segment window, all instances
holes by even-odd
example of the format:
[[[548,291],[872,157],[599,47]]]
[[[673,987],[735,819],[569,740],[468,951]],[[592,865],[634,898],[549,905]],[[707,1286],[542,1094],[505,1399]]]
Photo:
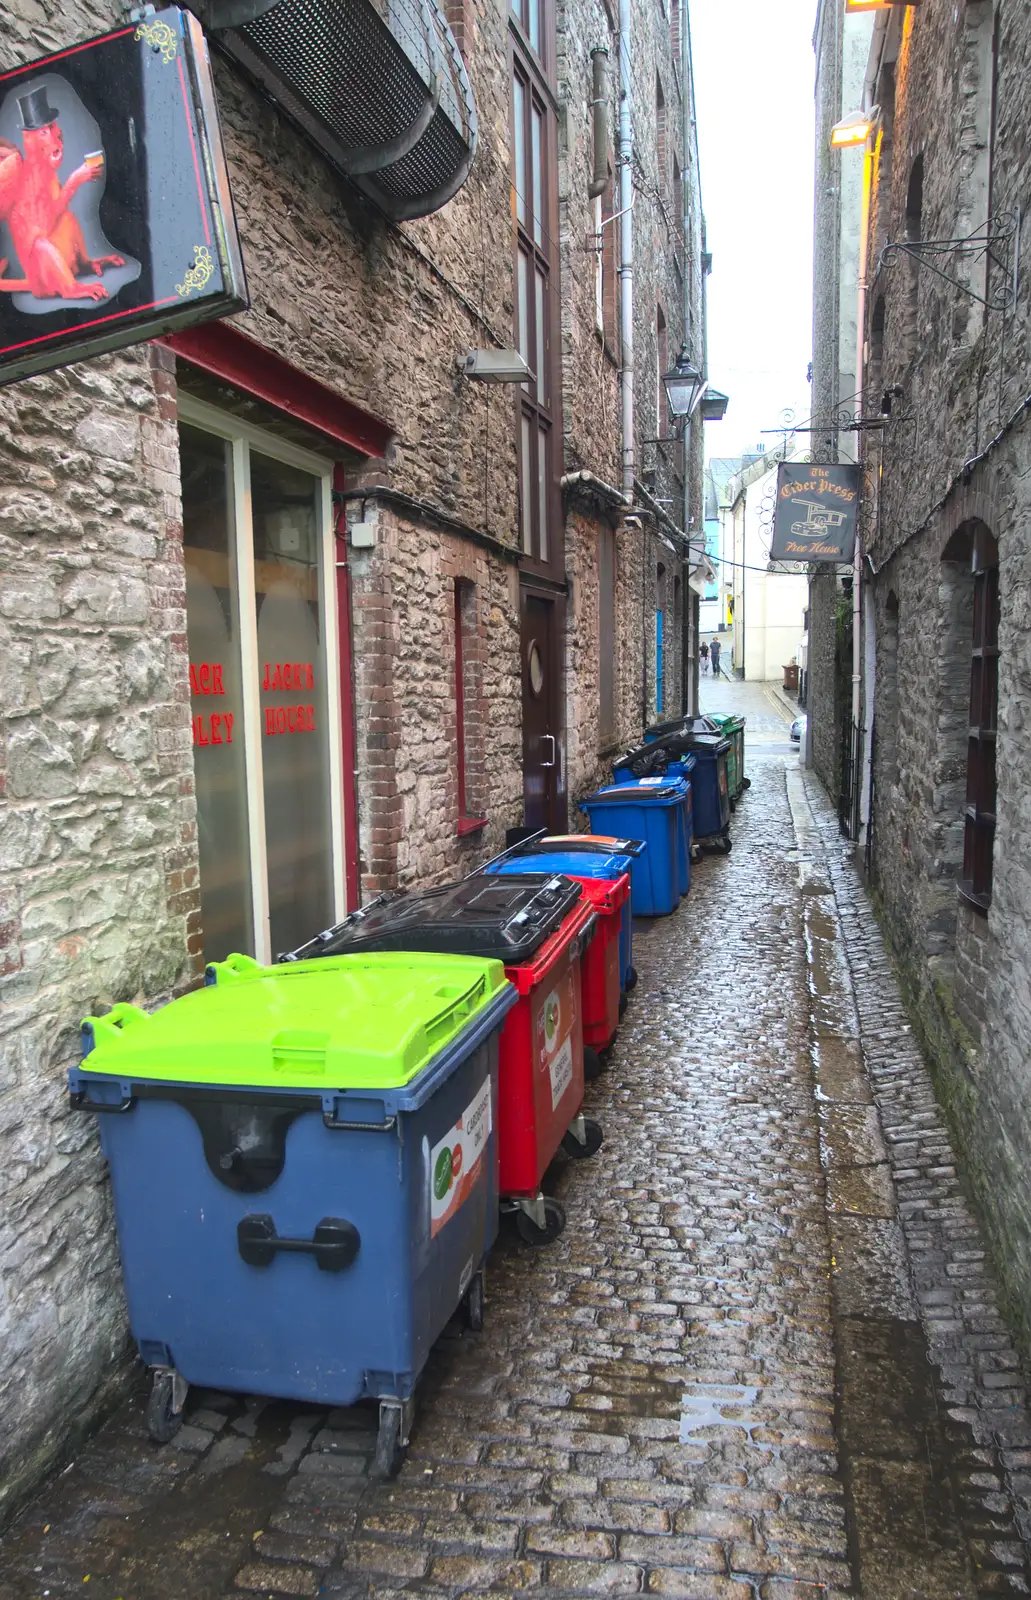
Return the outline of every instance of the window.
[[[656,711],[658,718],[662,715],[664,708],[664,614],[662,609],[656,609]]]
[[[599,743],[602,748],[614,742],[617,732],[616,715],[616,540],[613,528],[601,524],[598,536],[599,614]]]
[[[658,186],[660,191],[664,196],[668,191],[668,160],[666,114],[665,98],[661,81],[657,74],[656,79],[656,155],[658,170]]]
[[[344,913],[342,763],[331,497],[332,465],[181,394],[180,449],[187,598],[187,622],[204,950],[209,961],[238,950],[266,961],[302,942]]]
[[[486,819],[476,813],[474,797],[478,798],[483,778],[481,754],[482,738],[481,713],[478,689],[478,671],[479,665],[476,585],[460,578],[454,585],[455,692],[456,724],[458,812],[458,834],[462,835],[478,831],[484,827]]]
[[[972,561],[973,589],[973,632],[970,686],[962,893],[978,908],[986,911],[991,899],[996,818],[996,742],[997,738],[999,595],[998,551],[995,540],[982,524],[974,532]]]
[[[542,66],[547,68],[551,65],[547,58],[547,19],[546,10],[547,0],[510,0],[510,13],[520,27],[523,39],[538,58]]]
[[[603,337],[605,348],[614,356],[618,350],[619,322],[618,299],[618,223],[611,220],[616,210],[613,186],[611,177],[602,195],[594,203],[595,228],[599,247],[596,258],[595,289],[596,326]]]
[[[554,114],[530,64],[516,45],[512,84],[514,213],[516,221],[515,262],[516,344],[535,376],[519,387],[519,509],[521,546],[525,554],[543,564],[561,559],[552,534],[559,522],[555,460],[557,397],[553,394],[552,365],[557,346],[554,283],[558,268],[555,255],[552,171],[556,158]]]
[[[665,655],[664,624],[665,618],[666,570],[664,564],[659,562],[656,569],[655,656],[656,692],[655,696],[656,718],[662,717],[664,708],[664,683]]]
[[[917,259],[911,257],[905,262],[908,276],[904,334],[907,365],[915,360],[919,350],[919,310],[920,266]],[[910,243],[917,243],[922,239],[923,221],[922,214],[924,162],[921,154],[913,163],[907,190],[905,218],[905,240]]]
[[[662,379],[663,374],[669,371],[669,356],[667,324],[661,304],[657,306],[656,325],[657,359],[656,382],[656,435],[661,438],[667,438],[669,431],[669,407]]]

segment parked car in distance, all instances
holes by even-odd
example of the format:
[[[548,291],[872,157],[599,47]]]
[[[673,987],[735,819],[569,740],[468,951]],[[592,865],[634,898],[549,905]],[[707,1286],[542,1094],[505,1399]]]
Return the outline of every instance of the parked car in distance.
[[[793,720],[790,730],[790,739],[800,744],[805,735],[806,730],[807,718],[805,714],[803,714]]]

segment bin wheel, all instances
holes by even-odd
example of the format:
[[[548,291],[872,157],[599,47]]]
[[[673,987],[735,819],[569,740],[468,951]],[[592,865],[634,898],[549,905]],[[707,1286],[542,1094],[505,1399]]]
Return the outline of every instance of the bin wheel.
[[[183,1421],[183,1410],[174,1411],[174,1375],[169,1371],[161,1371],[154,1376],[145,1412],[145,1421],[148,1434],[152,1441],[158,1444],[167,1444],[181,1428]]]
[[[625,984],[625,989],[628,994],[636,987],[638,980],[638,974],[636,968],[631,966],[627,973]]]
[[[389,1479],[396,1477],[406,1457],[408,1446],[401,1441],[402,1416],[400,1406],[381,1404],[373,1467],[376,1478]]]
[[[582,1144],[572,1130],[567,1130],[562,1139],[563,1150],[574,1159],[586,1159],[594,1155],[600,1148],[604,1139],[603,1129],[598,1122],[590,1118],[583,1118],[585,1140]]]
[[[591,1047],[585,1046],[583,1051],[584,1061],[584,1075],[585,1081],[592,1081],[600,1077],[605,1069],[605,1065],[599,1053]]]
[[[742,778],[742,790],[746,790],[750,788],[752,780],[748,777]]]
[[[732,813],[736,811],[737,801],[736,796],[730,798],[730,809]]]
[[[521,1209],[515,1213],[516,1227],[523,1241],[529,1245],[536,1247],[542,1247],[555,1241],[564,1230],[566,1222],[566,1216],[563,1206],[556,1200],[550,1197],[545,1197],[544,1204],[547,1221],[544,1228],[540,1228],[528,1214]]]
[[[463,1302],[467,1327],[473,1332],[482,1332],[484,1325],[484,1311],[485,1293],[484,1274],[482,1269],[473,1276]]]
[[[732,838],[728,835],[723,835],[721,842],[722,848],[724,853],[729,855],[732,848]]]

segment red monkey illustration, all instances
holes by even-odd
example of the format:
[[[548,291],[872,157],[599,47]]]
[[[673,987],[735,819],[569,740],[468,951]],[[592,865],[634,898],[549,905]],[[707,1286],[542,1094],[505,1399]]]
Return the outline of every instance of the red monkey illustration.
[[[13,144],[0,140],[0,219],[6,220],[26,277],[5,280],[6,260],[0,260],[0,292],[27,291],[37,298],[53,297],[100,300],[108,296],[98,276],[106,266],[124,266],[123,258],[115,255],[90,258],[80,225],[68,205],[83,184],[103,177],[103,158],[81,164],[62,186],[57,175],[65,147],[57,113],[48,103],[46,88],[37,88],[19,99],[25,153],[23,158]],[[94,274],[94,282],[78,282],[80,274]]]

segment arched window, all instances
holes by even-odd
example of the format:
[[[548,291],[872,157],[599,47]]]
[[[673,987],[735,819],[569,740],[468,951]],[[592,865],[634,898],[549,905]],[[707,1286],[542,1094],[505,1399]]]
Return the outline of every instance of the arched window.
[[[973,634],[971,659],[963,870],[961,889],[965,898],[977,908],[986,911],[991,900],[997,788],[996,756],[999,658],[999,588],[998,549],[995,539],[982,523],[974,531],[971,570],[973,578]]]

